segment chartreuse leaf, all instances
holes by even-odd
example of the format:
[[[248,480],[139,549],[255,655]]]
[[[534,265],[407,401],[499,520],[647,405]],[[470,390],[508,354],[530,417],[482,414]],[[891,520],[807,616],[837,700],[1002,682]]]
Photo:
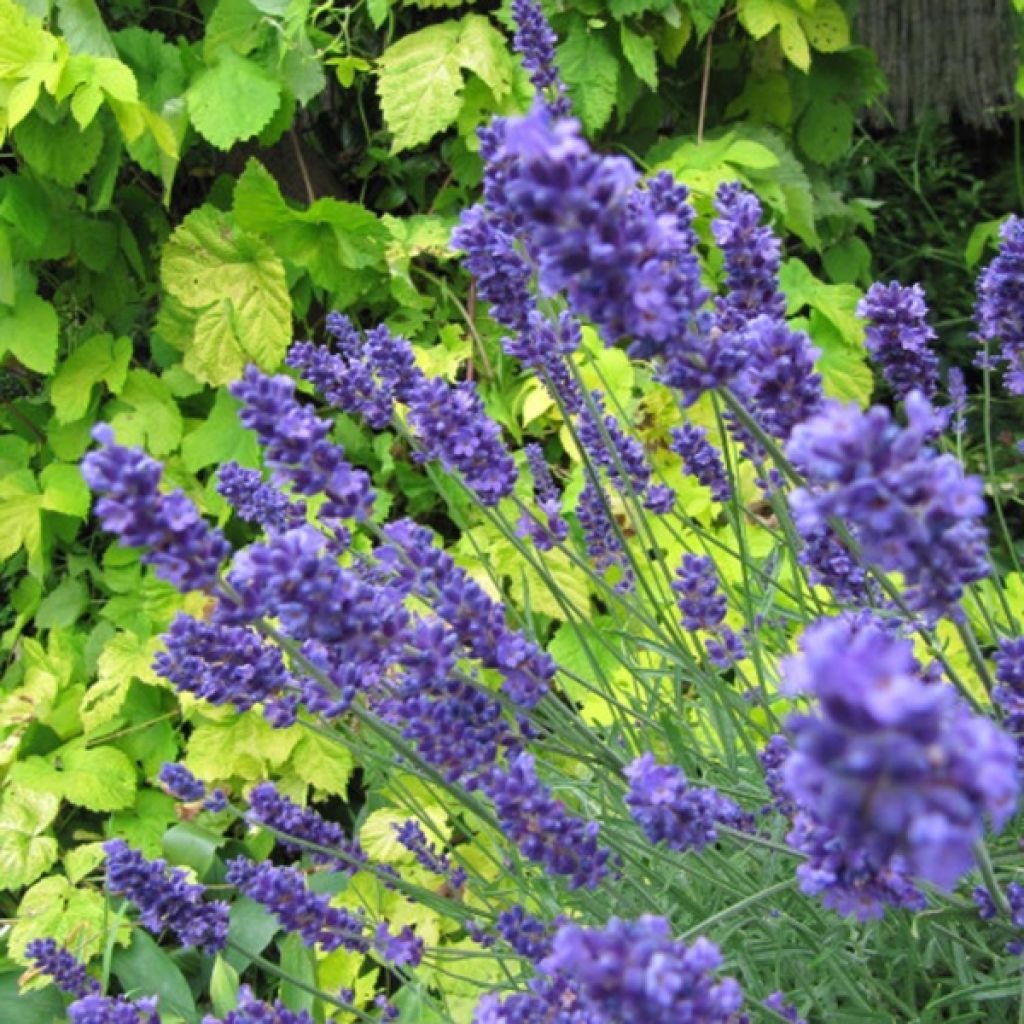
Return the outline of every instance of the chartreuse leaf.
[[[739,0],[737,8],[740,23],[756,39],[761,39],[777,28],[783,53],[799,70],[808,71],[810,66],[810,54],[807,37],[798,10],[787,0]]]
[[[42,498],[30,471],[19,471],[0,479],[0,559],[8,559],[23,547],[29,557],[29,566],[34,575],[41,577],[44,571],[42,560]]]
[[[90,736],[119,713],[133,681],[137,679],[143,682],[155,685],[159,682],[152,667],[153,659],[159,646],[158,638],[141,639],[133,632],[124,631],[116,634],[105,645],[97,660],[97,680],[86,692],[80,708],[83,729],[86,736]]]
[[[7,786],[0,803],[0,889],[20,889],[32,883],[52,866],[57,858],[57,842],[55,838],[44,834],[56,817],[60,801],[54,794],[36,791],[16,786]]]
[[[120,443],[144,446],[156,456],[164,456],[178,447],[182,432],[182,420],[178,406],[167,384],[148,370],[134,369],[127,374],[126,382],[117,401],[111,407],[110,421]]]
[[[779,284],[787,300],[787,314],[791,315],[807,307],[818,312],[833,324],[844,343],[858,350],[862,346],[864,337],[864,323],[856,316],[856,307],[862,293],[856,286],[847,284],[828,284],[815,277],[806,264],[796,258],[791,258],[784,263],[779,275]]]
[[[90,492],[82,476],[78,466],[59,463],[50,463],[40,474],[40,483],[42,487],[42,508],[78,518],[84,518],[87,514],[90,502]]]
[[[44,86],[52,93],[55,89],[63,63],[67,56],[67,45],[45,30],[40,19],[32,17],[14,0],[0,0],[0,23],[3,27],[0,37],[0,82],[4,83],[4,101],[0,106],[0,139],[9,130],[15,127],[35,106],[40,91]]]
[[[195,727],[189,739],[185,763],[200,780],[211,782],[237,777],[248,780],[260,779],[269,768],[277,768],[285,763],[298,742],[303,730],[301,726],[279,729],[272,728],[258,712],[250,711],[232,717],[226,721],[203,722]]]
[[[656,90],[658,86],[657,59],[654,39],[649,35],[640,35],[622,23],[620,27],[620,41],[623,53],[636,75],[652,90]]]
[[[571,96],[574,110],[588,131],[595,132],[603,128],[610,118],[617,94],[619,81],[619,64],[608,39],[603,31],[591,28],[584,18],[577,16],[572,22],[565,40],[558,48],[558,64]]]
[[[372,811],[362,823],[359,833],[359,844],[371,860],[389,864],[411,862],[414,856],[397,838],[396,828],[414,816],[410,813],[387,807]],[[431,822],[431,828],[424,827],[424,832],[432,842],[436,842],[437,833],[447,837],[451,830],[447,823],[447,813],[440,805],[432,804],[417,809],[417,818]]]
[[[833,323],[817,310],[813,310],[810,319],[810,334],[813,344],[821,353],[816,365],[821,374],[826,394],[844,401],[854,401],[862,407],[869,405],[874,383],[873,375],[864,350],[855,348],[847,343]]]
[[[465,71],[471,71],[484,80],[499,101],[511,88],[514,65],[501,35],[485,16],[472,13],[459,20],[447,20],[404,36],[384,51],[378,65],[378,92],[386,125],[393,135],[392,150],[398,151],[420,145],[454,124],[460,110]]]
[[[56,312],[50,303],[32,291],[18,290],[12,306],[0,306],[0,357],[9,352],[24,366],[38,373],[47,374],[54,370],[58,337],[58,321]]]
[[[264,241],[239,229],[229,216],[208,205],[190,213],[172,235],[164,250],[161,268],[162,283],[173,297],[197,314],[191,343],[185,352],[184,367],[198,379],[217,386],[238,377],[246,363],[252,360],[267,371],[278,367],[291,338],[291,302],[282,262]]]
[[[311,731],[305,731],[294,748],[285,770],[296,776],[304,782],[326,793],[345,795],[354,767],[352,755],[340,742],[332,742],[319,734]]]
[[[235,143],[258,134],[269,123],[280,103],[281,84],[259,64],[240,55],[232,49],[224,47],[214,55],[214,63],[197,77],[186,94],[190,119],[197,130],[208,142],[226,151]]]
[[[224,1017],[237,1006],[240,983],[238,973],[232,965],[219,954],[215,960],[211,975],[209,987],[211,1002],[215,1013],[220,1017]]]
[[[79,744],[70,744],[45,757],[35,755],[13,765],[8,776],[12,781],[29,789],[52,794],[73,804],[95,811],[111,811],[130,806],[135,798],[136,774],[131,761],[117,748],[109,746],[87,748]]]
[[[239,403],[225,390],[218,390],[211,413],[199,426],[185,437],[181,447],[183,461],[187,469],[194,473],[210,465],[220,465],[229,461],[235,461],[247,466],[257,466],[259,461],[259,447],[254,433],[242,427],[237,414]]]
[[[70,949],[80,960],[87,961],[101,951],[107,939],[107,931],[112,925],[104,895],[92,889],[75,887],[64,876],[52,875],[34,884],[23,896],[18,908],[17,919],[8,936],[7,953],[15,962],[27,964],[24,951],[28,943],[36,938],[51,938]],[[126,923],[118,926],[117,941],[123,943],[127,941],[130,929]]]
[[[113,394],[119,393],[125,383],[132,352],[131,340],[126,337],[115,338],[108,333],[93,336],[77,347],[58,369],[51,382],[50,397],[58,423],[65,424],[80,419],[88,411],[93,387],[104,382]]]

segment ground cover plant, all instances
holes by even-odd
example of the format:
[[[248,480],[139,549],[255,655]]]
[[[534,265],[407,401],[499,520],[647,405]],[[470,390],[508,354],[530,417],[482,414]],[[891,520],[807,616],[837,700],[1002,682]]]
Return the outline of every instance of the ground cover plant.
[[[847,375],[819,358],[817,325],[780,289],[781,251],[755,196],[734,183],[719,186],[705,237],[685,189],[664,172],[644,181],[626,157],[598,155],[580,134],[552,60],[553,38],[537,8],[517,0],[518,46],[539,93],[530,113],[494,121],[483,131],[484,199],[463,214],[453,241],[504,336],[505,353],[535,376],[554,410],[515,455],[469,379],[455,384],[417,363],[411,344],[385,326],[362,330],[342,314],[327,318],[330,344],[293,344],[285,376],[250,367],[229,389],[263,451],[265,474],[231,462],[219,467],[215,487],[257,538],[213,526],[152,458],[100,425],[82,468],[102,524],[187,600],[163,637],[152,671],[182,695],[293,744],[315,744],[324,778],[359,767],[345,805],[303,806],[278,783],[208,788],[185,764],[166,764],[159,777],[187,823],[171,847],[176,868],[116,837],[82,869],[104,873],[94,917],[61,934],[21,925],[8,943],[30,962],[28,991],[56,982],[71,1021],[306,1022],[325,1019],[507,1022],[1015,1020],[1019,1012],[1022,891],[1019,881],[1020,577],[998,513],[988,536],[983,485],[956,458],[966,400],[961,380],[941,381],[921,292],[896,284],[873,285],[859,307],[868,349],[893,397],[893,410],[849,401]],[[449,554],[429,528],[393,514],[337,442],[331,410],[398,437],[428,474],[444,478],[455,522],[468,501],[478,517]],[[1024,224],[1011,218],[977,288],[979,364],[987,386],[1020,392]],[[607,364],[621,347],[650,382],[643,411],[661,431],[641,442]],[[21,783],[44,799],[44,766],[26,761]],[[512,558],[469,557],[497,534]],[[52,987],[45,1013],[62,1016]],[[245,754],[222,745],[211,758]]]

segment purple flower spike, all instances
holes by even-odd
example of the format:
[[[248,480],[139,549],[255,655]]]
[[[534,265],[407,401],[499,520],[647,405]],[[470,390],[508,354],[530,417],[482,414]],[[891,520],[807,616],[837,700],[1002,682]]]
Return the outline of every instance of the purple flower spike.
[[[1024,394],[1024,219],[1010,215],[1001,227],[999,253],[978,278],[975,314],[979,340],[989,345],[988,359],[991,365],[1004,368],[1003,380],[1007,390],[1016,395]]]
[[[902,400],[912,391],[918,390],[931,400],[938,389],[938,358],[930,346],[937,336],[926,320],[927,310],[924,292],[920,285],[905,287],[895,281],[887,285],[880,283],[873,284],[857,307],[857,314],[868,321],[865,345],[897,399]]]
[[[182,590],[210,589],[215,585],[221,564],[230,555],[230,546],[219,531],[208,526],[192,503],[181,490],[163,494],[159,489],[162,473],[161,465],[141,451],[116,445],[111,427],[101,423],[93,429],[93,437],[101,447],[83,458],[82,473],[90,488],[101,495],[95,510],[105,530],[116,535],[124,546],[146,548],[141,560],[154,566],[158,575]]]
[[[986,818],[999,829],[1015,811],[1019,795],[1015,742],[988,718],[973,713],[947,683],[923,678],[910,641],[896,636],[876,620],[863,616],[821,620],[801,637],[801,653],[783,663],[787,689],[816,698],[814,713],[794,716],[788,722],[795,748],[783,767],[786,791],[812,822],[840,841],[851,856],[880,872],[893,865],[948,889],[974,865],[973,845],[983,836]],[[808,892],[818,884],[813,857],[798,872]]]
[[[84,965],[65,948],[57,944],[52,938],[31,940],[26,947],[25,954],[33,963],[34,968],[49,977],[56,986],[66,993],[80,999],[89,995],[98,995],[100,991],[99,982],[88,974]]]

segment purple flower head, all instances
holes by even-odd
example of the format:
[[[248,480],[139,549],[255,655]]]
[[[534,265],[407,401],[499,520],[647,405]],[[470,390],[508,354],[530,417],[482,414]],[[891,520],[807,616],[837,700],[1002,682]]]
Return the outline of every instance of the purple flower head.
[[[204,1018],[203,1024],[313,1024],[313,1019],[306,1010],[293,1011],[286,1008],[279,1000],[272,1005],[265,1003],[257,999],[248,985],[243,984],[239,990],[237,1008],[227,1013],[222,1020],[208,1016]]]
[[[530,981],[528,991],[514,993],[503,998],[497,993],[487,993],[480,1000],[474,1012],[473,1024],[608,1024],[608,1017],[602,1012],[593,1010],[583,1004],[577,986],[561,975],[539,977]]]
[[[532,515],[524,512],[517,526],[518,535],[530,538],[539,551],[547,551],[568,538],[568,525],[561,515],[561,501],[542,450],[538,444],[530,443],[524,448],[533,483],[536,512]]]
[[[564,975],[578,990],[585,1006],[606,1021],[643,1021],[649,1024],[678,1024],[683,1021],[717,1024],[733,1021],[744,1001],[740,985],[730,976],[716,981],[713,975],[723,960],[716,945],[701,937],[690,946],[673,939],[666,919],[646,915],[632,922],[612,917],[602,929],[591,929],[572,924],[563,925],[554,936],[552,953],[541,966],[547,974]]]
[[[896,398],[901,400],[913,390],[921,391],[928,399],[934,398],[938,385],[938,358],[930,347],[936,336],[926,320],[927,308],[924,292],[920,285],[904,286],[894,281],[887,285],[880,283],[873,284],[857,307],[858,315],[869,322],[866,332],[865,344],[872,358],[879,366],[883,376]]]
[[[449,857],[430,842],[419,823],[412,818],[400,823],[393,823],[393,828],[400,843],[413,854],[418,864],[430,872],[448,877],[449,885],[454,889],[460,889],[465,884],[467,876],[463,869],[454,867]]]
[[[52,938],[31,940],[25,948],[25,954],[32,963],[35,969],[49,977],[54,984],[64,992],[76,998],[82,998],[88,995],[98,995],[100,991],[100,982],[88,975],[85,967],[70,951],[59,945]]]
[[[1004,727],[1016,738],[1019,750],[1020,763],[1024,768],[1024,638],[1020,637],[1000,639],[998,649],[994,656],[997,686],[993,689],[992,696],[994,703],[1002,710]]]
[[[677,605],[683,616],[683,626],[691,631],[703,630],[713,632],[718,630],[725,618],[727,606],[726,597],[719,592],[718,579],[712,560],[708,557],[685,553],[676,573],[676,578],[672,584],[672,590],[677,596]]]
[[[806,479],[806,486],[792,492],[789,499],[799,533],[806,538],[813,538],[834,519],[842,522],[860,545],[864,561],[903,574],[909,607],[934,618],[950,612],[959,600],[965,586],[989,574],[984,517],[981,479],[964,475],[962,465],[951,455],[939,455],[928,444],[940,419],[924,397],[912,392],[905,401],[909,424],[903,429],[893,422],[889,411],[877,405],[864,413],[854,405],[827,404],[820,414],[795,429],[786,449],[787,456]]]
[[[496,931],[518,954],[535,963],[540,963],[550,952],[551,946],[549,925],[525,911],[521,905],[517,904],[499,913],[496,923]]]
[[[353,872],[357,864],[366,860],[366,856],[357,843],[346,836],[340,825],[324,818],[312,808],[303,808],[279,792],[274,784],[268,781],[257,784],[249,793],[249,809],[246,815],[247,820],[284,834],[277,839],[286,849],[309,854],[313,863],[330,865],[335,871]],[[327,849],[310,851],[306,843]],[[338,850],[341,856],[333,857],[329,850]]]
[[[1011,921],[1018,934],[1005,947],[1009,954],[1015,956],[1024,955],[1024,885],[1012,881],[1006,888],[1005,897],[1010,909]],[[978,886],[971,892],[981,919],[987,921],[995,919],[998,913],[996,905],[989,892],[984,886]]]
[[[698,851],[717,840],[716,823],[738,824],[743,816],[738,806],[711,787],[690,787],[683,771],[674,765],[659,765],[649,751],[632,762],[624,772],[630,784],[626,802],[634,819],[642,828],[649,841],[655,844],[663,842],[671,849],[682,851],[693,849]]]
[[[717,328],[723,332],[739,331],[760,315],[780,322],[785,313],[785,300],[778,288],[781,248],[779,239],[770,228],[761,224],[762,210],[759,199],[736,182],[720,184],[714,202],[717,217],[712,221],[712,233],[716,244],[724,256],[727,291],[725,296],[717,299],[715,318]]]
[[[484,791],[492,802],[506,836],[515,843],[526,858],[541,865],[549,872],[565,877],[572,888],[593,888],[606,876],[610,852],[598,845],[599,825],[571,816],[562,802],[556,799],[537,776],[533,755],[521,753],[506,767],[494,767],[482,781]]]
[[[217,489],[241,518],[258,524],[268,531],[279,531],[295,527],[305,522],[306,512],[305,502],[289,500],[277,487],[264,483],[260,471],[244,468],[234,462],[228,462],[221,467],[218,476]]]
[[[388,963],[397,966],[406,966],[415,967],[421,962],[424,945],[423,940],[416,935],[409,926],[404,926],[396,933],[392,933],[385,922],[381,922],[376,929],[374,934],[373,947],[377,954]]]
[[[158,675],[170,682],[179,690],[204,699],[215,705],[232,704],[243,711],[270,699],[292,682],[279,648],[268,644],[252,629],[242,626],[228,626],[197,620],[179,612],[163,637],[165,648],[156,655],[154,667]]]
[[[354,469],[346,460],[340,448],[327,439],[331,428],[330,422],[316,416],[309,407],[298,402],[293,381],[283,375],[269,376],[250,366],[241,380],[231,385],[230,392],[243,403],[238,416],[242,424],[257,433],[263,447],[266,463],[273,471],[275,484],[289,484],[298,494],[309,495],[324,494],[327,499],[320,510],[320,515],[329,521],[351,518],[365,520],[372,511],[374,496],[368,475],[362,470]]]
[[[792,1024],[807,1024],[807,1021],[800,1017],[796,1006],[787,1002],[784,995],[780,990],[771,994],[764,1000],[762,1005],[776,1013]]]
[[[958,435],[963,433],[966,428],[966,416],[968,405],[968,397],[966,381],[962,370],[958,367],[950,367],[947,373],[947,389],[949,401],[949,406],[954,430]]]
[[[732,490],[721,454],[707,439],[707,430],[687,422],[671,431],[671,449],[682,458],[686,471],[701,484],[709,489],[714,500],[723,503],[731,500]]]
[[[70,1004],[67,1010],[69,1024],[161,1024],[161,1019],[156,1010],[157,999],[152,997],[134,1001],[121,997],[107,997],[97,994],[88,994]]]
[[[474,382],[465,381],[453,387],[439,378],[422,378],[403,396],[409,407],[409,424],[423,450],[416,455],[419,460],[436,459],[447,469],[461,473],[467,485],[486,506],[494,505],[512,492],[517,476],[515,464],[502,439],[500,427],[487,414]]]
[[[620,567],[622,577],[616,588],[627,591],[633,588],[634,576],[628,555],[607,507],[607,498],[600,486],[588,479],[580,494],[576,508],[576,516],[584,536],[587,554],[594,568],[601,573],[614,566]]]
[[[570,103],[555,64],[555,48],[557,37],[549,24],[539,3],[534,0],[512,0],[511,11],[516,24],[516,31],[513,41],[514,50],[521,55],[524,68],[530,73],[530,79],[539,95],[550,89],[553,95],[545,101],[554,116],[563,117],[570,113]]]
[[[990,719],[974,714],[945,682],[924,679],[909,642],[868,616],[821,620],[801,637],[801,653],[783,663],[787,690],[811,695],[816,701],[814,713],[793,716],[788,723],[794,748],[784,767],[785,788],[802,811],[844,844],[850,858],[862,857],[866,865],[880,870],[898,862],[910,873],[949,889],[974,863],[973,845],[983,834],[986,817],[998,829],[1014,813],[1018,798],[1015,744]]]
[[[122,840],[116,839],[105,843],[108,890],[115,895],[123,896],[137,906],[140,912],[139,920],[149,930],[157,934],[165,930],[172,930],[184,946],[197,946],[213,954],[225,947],[228,925],[228,905],[223,902],[205,902],[203,886],[189,883],[185,872],[179,868],[169,868],[163,859],[149,861]]]
[[[461,644],[486,667],[498,670],[504,676],[503,691],[515,704],[528,708],[534,706],[548,690],[555,673],[555,665],[551,657],[523,634],[508,627],[504,607],[495,601],[453,561],[450,555],[434,545],[431,532],[406,519],[386,525],[384,530],[388,543],[377,550],[378,561],[395,572],[397,585],[427,600],[433,613],[450,627]]]
[[[692,331],[692,322],[709,296],[701,283],[688,220],[680,216],[662,181],[653,191],[637,192],[638,174],[625,157],[601,157],[591,152],[574,121],[553,119],[547,109],[537,105],[528,116],[504,122],[495,158],[503,167],[500,197],[503,213],[510,218],[536,263],[540,288],[545,294],[566,293],[571,310],[595,323],[609,344],[623,337],[632,338],[631,354],[641,359],[659,355],[669,362],[691,360],[703,343]]]
[[[341,948],[351,951],[366,952],[369,946],[365,933],[365,921],[362,916],[330,905],[328,898],[308,891],[303,873],[294,868],[278,867],[267,862],[255,863],[241,856],[228,863],[227,881],[249,898],[261,904],[276,917],[282,928],[299,935],[306,946],[320,946],[326,953]]]
[[[1016,395],[1024,394],[1024,219],[1010,215],[1001,227],[999,253],[978,277],[975,313],[979,340],[989,347],[988,357],[990,365],[1003,368],[1003,382],[1008,391]],[[998,351],[992,348],[998,344]]]
[[[205,799],[206,793],[205,785],[198,779],[191,772],[185,765],[176,763],[164,763],[160,770],[158,778],[162,788],[171,796],[178,800],[185,802],[196,802]]]
[[[116,445],[111,427],[101,423],[94,428],[93,437],[101,446],[83,459],[81,472],[90,488],[101,495],[95,510],[105,530],[116,535],[124,546],[146,548],[142,558],[145,563],[153,565],[158,575],[182,590],[209,589],[215,585],[220,566],[230,553],[230,546],[219,531],[208,526],[192,503],[181,490],[163,494],[159,489],[162,472],[160,465],[140,450]]]

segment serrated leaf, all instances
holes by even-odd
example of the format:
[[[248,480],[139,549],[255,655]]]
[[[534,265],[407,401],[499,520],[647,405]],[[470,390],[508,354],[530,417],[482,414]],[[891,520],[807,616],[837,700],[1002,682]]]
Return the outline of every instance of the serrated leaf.
[[[109,925],[107,904],[102,894],[90,889],[73,887],[65,877],[56,875],[41,879],[24,894],[18,908],[17,920],[9,934],[7,952],[18,963],[26,964],[25,947],[33,938],[51,938],[70,949],[80,961],[87,962],[100,951],[106,939]],[[126,941],[129,926],[122,924],[118,931],[118,941]]]
[[[80,710],[84,734],[89,736],[119,713],[133,681],[137,680],[156,685],[159,681],[151,665],[160,642],[157,637],[141,640],[135,633],[125,631],[115,634],[105,645],[97,660],[97,681],[86,691]]]
[[[457,21],[444,21],[404,36],[384,51],[379,61],[378,93],[385,122],[393,137],[392,148],[395,152],[422,144],[454,123],[461,107],[460,95],[463,83],[458,57],[460,31]]]
[[[71,848],[64,854],[63,861],[65,871],[69,879],[73,884],[77,884],[99,867],[104,861],[106,856],[103,842],[93,842],[79,845]]]
[[[163,838],[170,824],[177,820],[175,800],[164,793],[153,789],[143,789],[138,792],[134,806],[112,814],[107,822],[105,831],[108,836],[121,838],[150,858],[161,856],[163,851]]]
[[[147,370],[133,369],[128,373],[125,386],[113,408],[115,412],[109,419],[121,444],[145,446],[153,455],[163,456],[176,449],[181,440],[182,430],[181,413],[166,383]]]
[[[473,72],[486,83],[496,99],[500,101],[511,89],[514,67],[504,38],[487,17],[477,14],[469,14],[461,20],[459,37],[455,56],[460,66]]]
[[[196,322],[191,346],[185,352],[184,367],[200,380],[217,385],[236,378],[246,362],[253,361],[266,370],[276,370],[291,340],[291,302],[282,262],[264,241],[239,229],[227,215],[208,205],[188,215],[166,244],[161,267],[162,282],[172,296],[188,308],[202,310]]]
[[[21,122],[13,132],[15,146],[19,153],[37,173],[66,187],[72,187],[79,183],[96,164],[103,144],[103,131],[99,121],[94,120],[82,131],[72,117],[53,124],[33,113]]]
[[[60,33],[67,42],[72,52],[107,57],[116,57],[116,52],[113,43],[94,0],[56,0]]]
[[[51,463],[40,473],[40,482],[42,489],[41,505],[44,509],[83,519],[88,513],[91,495],[78,466],[59,463]]]
[[[761,39],[778,27],[780,44],[787,59],[805,73],[810,68],[810,55],[807,37],[802,26],[798,12],[792,8],[786,0],[739,0],[738,15],[741,24],[756,39]]]
[[[36,490],[30,474],[27,481],[19,474],[13,474],[0,481],[0,559],[8,559],[24,546],[29,556],[31,569],[34,575],[41,577],[43,573],[42,557],[42,497]]]
[[[307,784],[321,791],[344,796],[354,768],[354,763],[351,752],[339,742],[332,742],[317,733],[306,731],[294,748],[286,770],[295,775]]]
[[[260,779],[268,769],[279,767],[286,761],[300,738],[301,728],[277,729],[270,726],[258,712],[250,711],[237,715],[227,722],[211,722],[197,725],[189,739],[185,763],[198,778],[206,782],[222,781],[236,776],[248,780]]]
[[[359,831],[359,840],[360,846],[372,861],[390,864],[395,864],[411,861],[414,855],[398,840],[396,829],[414,816],[391,808],[379,808],[367,816]]]
[[[850,41],[850,26],[844,11],[836,0],[818,0],[813,8],[800,14],[800,21],[810,45],[820,52],[835,52],[849,45]]]
[[[209,142],[224,151],[237,142],[258,134],[271,120],[280,102],[280,83],[258,64],[241,56],[232,49],[221,49],[216,55],[214,65],[200,73],[186,93],[189,116],[196,129]]]
[[[787,299],[787,314],[792,315],[806,306],[819,312],[836,327],[843,342],[857,350],[862,346],[864,335],[864,323],[856,316],[856,307],[862,295],[860,289],[849,284],[830,285],[817,279],[803,261],[793,258],[785,261],[779,275],[780,287]]]
[[[56,628],[69,628],[79,619],[89,604],[89,591],[84,582],[79,578],[66,577],[42,600],[34,617],[36,626],[43,629]]]
[[[10,777],[18,783],[33,790],[51,793],[76,805],[95,811],[112,811],[130,806],[135,799],[136,773],[131,761],[117,748],[109,746],[90,748],[72,745],[60,748],[45,758],[33,756],[12,766]]]
[[[259,446],[254,433],[242,427],[238,417],[239,402],[225,390],[219,390],[208,418],[183,439],[181,449],[183,461],[189,472],[195,473],[208,466],[234,461],[246,466],[257,466],[259,462]]]
[[[829,396],[844,401],[854,401],[863,408],[869,405],[874,385],[874,379],[864,351],[855,349],[845,342],[836,327],[815,310],[810,317],[810,334],[813,344],[820,352],[816,367],[821,374],[825,391]]]
[[[79,419],[87,413],[93,388],[102,381],[115,395],[123,387],[132,355],[132,343],[126,336],[114,339],[112,335],[104,333],[91,337],[81,344],[61,365],[51,382],[50,399],[54,406],[57,423],[66,424]]]
[[[57,843],[55,837],[43,835],[55,819],[60,802],[55,795],[14,786],[9,786],[4,793],[0,807],[0,889],[19,889],[29,885],[50,868],[57,859]]]
[[[584,18],[575,18],[566,38],[557,50],[558,64],[571,96],[574,108],[588,132],[597,132],[608,122],[616,99],[619,80],[619,65],[608,39],[602,31],[591,30]]]
[[[658,83],[657,60],[655,42],[651,36],[638,34],[623,24],[620,27],[620,40],[623,53],[638,78],[653,90],[657,89]]]
[[[854,125],[853,112],[848,104],[837,96],[813,99],[801,117],[797,132],[797,138],[801,148],[815,162],[825,165],[833,163],[848,153]]]
[[[47,374],[52,372],[55,365],[58,337],[58,317],[52,305],[33,291],[18,290],[13,307],[0,306],[0,356],[9,352],[24,366],[38,373]]]

